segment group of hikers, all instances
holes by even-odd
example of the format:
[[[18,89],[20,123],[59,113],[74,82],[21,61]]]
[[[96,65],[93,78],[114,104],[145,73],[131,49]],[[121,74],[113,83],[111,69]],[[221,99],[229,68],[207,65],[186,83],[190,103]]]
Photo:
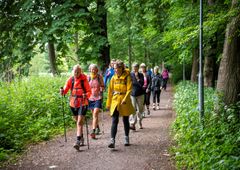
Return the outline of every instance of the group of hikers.
[[[69,77],[65,84],[64,88],[60,88],[60,95],[66,95],[70,89],[70,109],[76,122],[77,130],[77,138],[73,148],[79,150],[80,146],[84,146],[83,129],[83,125],[88,108],[92,113],[92,130],[90,134],[92,139],[96,139],[96,135],[100,135],[99,120],[99,114],[103,106],[103,92],[107,89],[107,94],[106,109],[109,111],[112,118],[111,133],[111,139],[108,148],[115,148],[115,138],[117,133],[117,129],[120,115],[123,117],[124,131],[125,132],[124,145],[129,146],[130,145],[129,136],[130,129],[135,130],[138,121],[139,129],[143,129],[142,120],[146,115],[144,114],[150,115],[150,96],[153,95],[152,102],[153,100],[152,106],[153,110],[160,110],[160,96],[162,88],[166,90],[168,77],[169,77],[167,69],[163,69],[163,73],[159,73],[159,67],[155,65],[153,71],[147,70],[147,66],[143,63],[142,64],[134,63],[132,66],[132,71],[130,71],[122,61],[112,59],[109,67],[103,77],[99,72],[98,66],[92,63],[89,67],[89,74],[85,75],[82,71],[80,65],[75,65],[73,68],[73,76]]]

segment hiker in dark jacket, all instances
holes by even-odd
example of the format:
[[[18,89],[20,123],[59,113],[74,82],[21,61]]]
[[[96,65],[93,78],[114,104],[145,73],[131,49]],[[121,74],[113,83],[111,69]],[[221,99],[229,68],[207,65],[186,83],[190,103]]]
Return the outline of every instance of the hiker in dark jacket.
[[[144,82],[144,78],[143,74],[139,72],[139,64],[136,63],[132,65],[133,72],[132,70],[131,74],[132,84],[133,86],[131,96],[132,103],[136,111],[136,114],[132,114],[130,117],[129,122],[130,120],[130,129],[135,130],[136,130],[135,124],[136,125],[138,119],[139,127],[141,130],[142,128],[142,116],[144,99],[145,90],[143,88]]]
[[[159,67],[157,66],[154,67],[154,72],[152,76],[152,81],[151,88],[153,96],[153,106],[152,104],[153,110],[157,110],[155,109],[159,110],[160,108],[160,96],[163,84],[163,80],[161,74],[159,72]],[[157,104],[156,102],[157,99]]]
[[[150,103],[151,87],[151,75],[149,75],[147,71],[146,66],[143,62],[140,66],[141,70],[141,72],[144,76],[144,83],[143,88],[145,92],[144,95],[144,106],[146,105],[147,110],[147,114],[150,115],[150,111],[149,107]],[[145,110],[143,113],[143,117],[145,117]]]

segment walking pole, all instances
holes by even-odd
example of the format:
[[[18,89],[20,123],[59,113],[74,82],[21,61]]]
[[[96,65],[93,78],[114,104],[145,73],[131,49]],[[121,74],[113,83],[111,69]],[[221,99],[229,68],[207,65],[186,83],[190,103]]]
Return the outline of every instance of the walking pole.
[[[88,128],[87,115],[85,115],[85,119],[86,129],[87,136],[87,140],[88,150],[90,148],[89,145],[89,132]],[[80,110],[82,113],[83,106],[82,105],[82,101],[80,104]]]
[[[103,91],[102,93],[102,134],[104,134],[104,110],[103,103],[104,97],[103,99],[104,95],[103,97]]]
[[[64,100],[65,96],[66,95],[62,96],[62,106],[63,118],[64,126],[64,130],[65,142],[67,142],[66,131],[65,117],[64,108]],[[63,90],[63,87],[61,87],[61,90]]]
[[[85,116],[86,130],[87,136],[87,140],[88,150],[89,148],[89,132],[88,128],[87,115]]]

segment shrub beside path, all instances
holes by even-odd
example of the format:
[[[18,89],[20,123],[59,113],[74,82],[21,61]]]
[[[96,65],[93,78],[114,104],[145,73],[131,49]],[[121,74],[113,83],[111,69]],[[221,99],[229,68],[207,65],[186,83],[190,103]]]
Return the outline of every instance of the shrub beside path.
[[[175,114],[172,110],[172,103],[173,97],[171,87],[169,86],[166,92],[162,92],[161,97],[160,110],[156,111],[151,110],[151,115],[143,119],[143,129],[139,129],[138,126],[136,132],[130,131],[130,141],[131,145],[127,147],[124,146],[124,138],[122,118],[120,118],[117,136],[116,139],[116,147],[114,151],[106,147],[110,140],[110,133],[111,119],[107,112],[106,114],[105,112],[104,127],[105,134],[101,136],[96,140],[89,139],[90,141],[90,148],[88,151],[87,146],[81,147],[81,151],[77,152],[73,147],[75,140],[75,130],[71,130],[67,132],[67,143],[64,142],[64,136],[59,136],[52,140],[35,145],[29,147],[25,154],[22,156],[16,164],[10,165],[3,169],[22,169],[24,170],[29,169],[33,170],[52,169],[75,170],[73,169],[90,170],[148,170],[175,170],[174,163],[169,155],[168,150],[171,145],[170,134],[170,126],[175,118]],[[85,137],[85,144],[86,142],[86,135]]]

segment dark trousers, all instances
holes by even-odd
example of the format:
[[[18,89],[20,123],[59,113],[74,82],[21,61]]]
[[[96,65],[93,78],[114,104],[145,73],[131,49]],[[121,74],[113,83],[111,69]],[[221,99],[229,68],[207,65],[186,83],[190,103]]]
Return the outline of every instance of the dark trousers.
[[[150,98],[151,92],[147,92],[149,93],[145,93],[144,96],[144,105],[150,105]]]
[[[117,133],[117,129],[119,120],[119,112],[116,110],[115,110],[112,116],[112,121],[111,134],[111,138],[114,138],[115,139]],[[124,126],[125,136],[129,136],[130,127],[129,122],[129,116],[123,116],[123,122]]]
[[[163,87],[162,85],[163,89],[165,89],[166,90],[168,78],[164,79],[163,80]]]
[[[158,103],[160,103],[160,97],[161,91],[159,90],[151,92],[153,93],[153,103],[155,103],[157,98],[157,104]]]

